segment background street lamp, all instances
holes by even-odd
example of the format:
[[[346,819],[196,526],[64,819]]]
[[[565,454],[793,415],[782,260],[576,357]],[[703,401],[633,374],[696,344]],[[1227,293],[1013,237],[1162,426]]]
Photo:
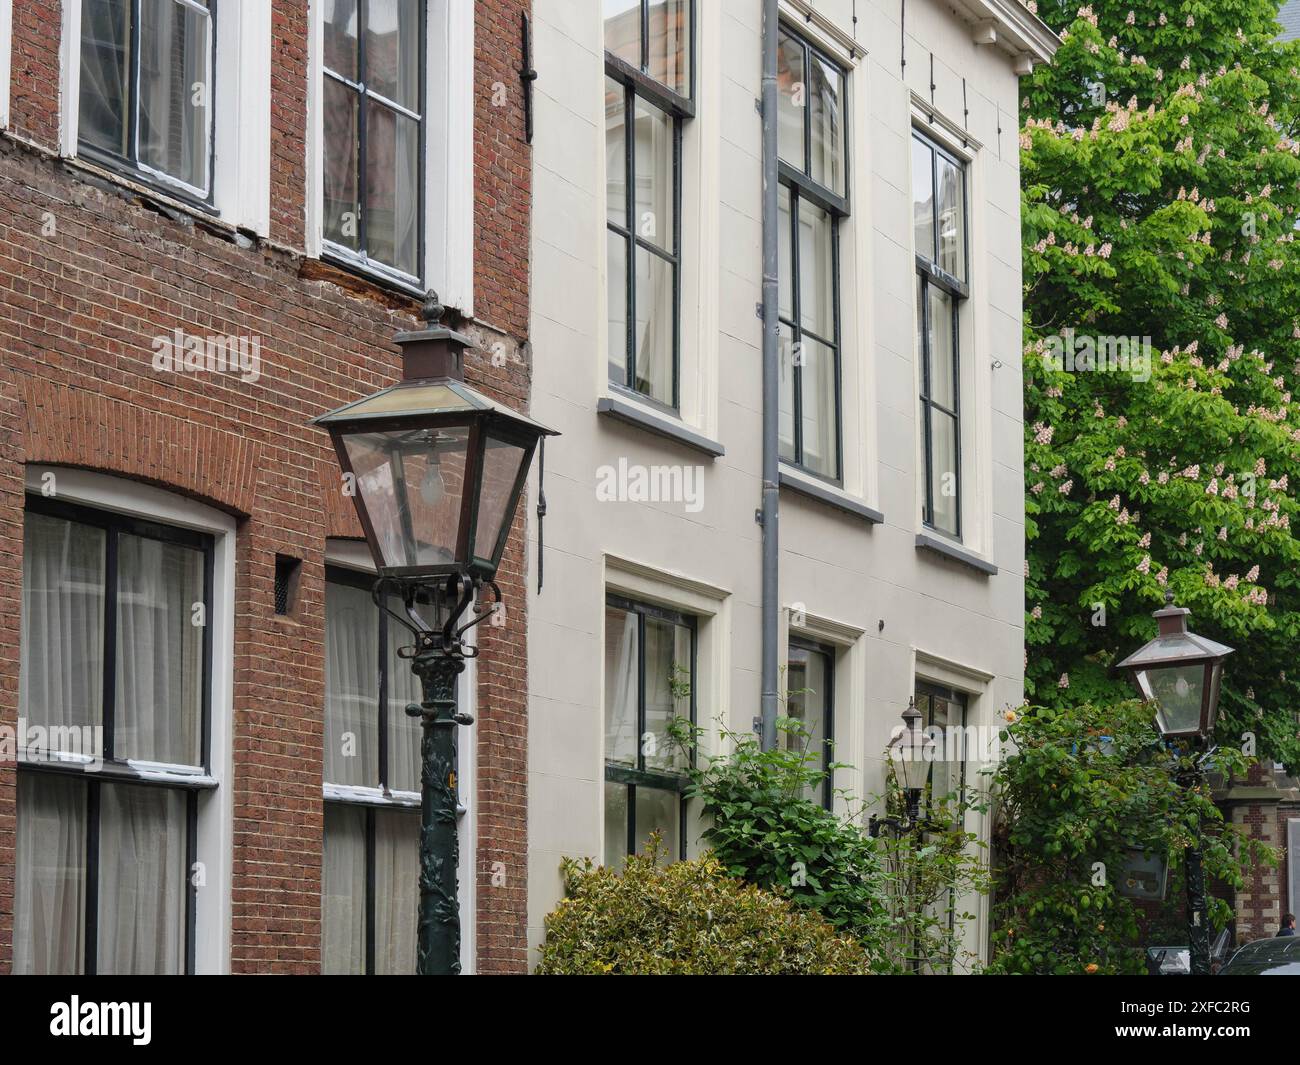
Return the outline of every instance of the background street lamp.
[[[403,381],[313,420],[328,429],[379,575],[373,594],[378,606],[414,634],[415,647],[401,649],[422,685],[422,701],[406,710],[422,720],[421,816],[417,971],[422,974],[459,973],[458,844],[456,818],[456,726],[473,723],[470,716],[456,712],[456,680],[478,649],[464,643],[464,634],[499,608],[501,596],[494,579],[538,441],[552,431],[464,384],[463,351],[472,341],[440,324],[443,308],[432,291],[423,306],[424,328],[395,336],[403,355]],[[440,628],[426,617],[429,604],[446,617]],[[484,607],[478,595],[486,584],[496,601]],[[390,595],[401,600],[402,614],[389,608]]]
[[[885,824],[896,830],[911,831],[919,824],[919,810],[921,794],[927,782],[936,745],[932,737],[920,728],[921,716],[912,697],[902,715],[903,728],[896,727],[887,746],[887,751],[898,782],[903,791],[905,802],[905,813],[901,820],[888,816],[882,818],[872,815],[868,823],[869,832],[874,838]]]
[[[1217,718],[1223,662],[1234,649],[1187,630],[1188,609],[1174,606],[1172,592],[1167,592],[1164,608],[1153,613],[1159,625],[1157,636],[1116,666],[1127,671],[1141,698],[1155,707],[1156,723],[1163,737],[1175,748],[1183,740],[1189,749],[1189,758],[1180,759],[1179,782],[1188,788],[1204,783],[1197,748],[1212,735]],[[1185,851],[1185,869],[1190,965],[1192,975],[1210,975],[1209,930],[1198,820],[1191,845]]]

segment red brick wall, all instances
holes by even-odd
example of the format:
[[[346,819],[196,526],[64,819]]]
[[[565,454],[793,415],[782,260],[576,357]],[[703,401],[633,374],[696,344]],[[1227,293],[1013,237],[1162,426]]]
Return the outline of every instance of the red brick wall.
[[[204,500],[237,515],[234,725],[234,828],[232,967],[237,972],[316,972],[320,964],[320,914],[324,547],[329,535],[359,535],[355,517],[339,503],[337,467],[326,437],[307,419],[395,380],[400,366],[392,334],[411,325],[418,303],[304,258],[307,0],[275,0],[273,7],[271,243],[241,248],[222,227],[174,220],[110,181],[92,179],[56,159],[59,2],[30,0],[14,6],[13,130],[42,151],[0,133],[0,725],[16,723],[24,462],[58,463],[120,474]],[[520,2],[493,0],[476,4],[475,178],[476,182],[475,321],[460,325],[505,356],[470,353],[467,378],[519,409],[526,409],[530,375],[527,359],[529,166],[518,87]],[[526,716],[525,585],[521,513],[500,574],[510,622],[482,633],[478,701],[478,934],[480,971],[523,971],[526,953]],[[150,338],[178,327],[190,333],[260,336],[263,377],[253,385],[225,375],[164,374],[152,370]],[[8,971],[12,955],[16,777],[12,765],[0,765],[0,971]],[[277,552],[304,559],[296,612],[288,618],[273,614],[273,573]],[[508,87],[504,106],[493,106],[492,83]]]
[[[1275,791],[1277,798],[1252,801],[1232,801],[1228,810],[1232,823],[1249,838],[1267,845],[1277,850],[1279,861],[1275,868],[1259,864],[1251,867],[1247,872],[1244,885],[1235,892],[1236,942],[1240,944],[1275,935],[1279,928],[1281,915],[1288,910],[1289,863],[1297,859],[1287,852],[1287,821],[1300,816],[1300,803],[1294,801],[1294,791]],[[1251,767],[1246,786],[1258,788],[1269,782],[1272,769],[1265,764]]]

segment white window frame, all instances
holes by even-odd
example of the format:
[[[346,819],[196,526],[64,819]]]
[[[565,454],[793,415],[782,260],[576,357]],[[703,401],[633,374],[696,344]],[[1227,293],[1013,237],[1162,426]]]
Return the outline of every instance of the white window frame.
[[[476,970],[477,912],[477,882],[475,874],[477,850],[477,820],[474,800],[477,793],[477,727],[472,724],[459,733],[457,748],[457,777],[461,787],[457,807],[459,846],[458,882],[461,929],[460,944],[462,973],[472,975]],[[372,804],[384,809],[392,809],[395,804],[413,806],[418,816],[421,792],[392,791],[386,795],[381,788],[336,785],[322,782],[322,800]],[[331,537],[326,542],[325,565],[372,575],[376,572],[366,544],[359,541]],[[477,723],[477,658],[468,658],[457,683],[457,709],[474,717]],[[468,646],[476,646],[476,632],[472,629],[464,635]]]
[[[222,974],[230,972],[232,911],[231,892],[234,835],[232,737],[233,711],[236,523],[232,517],[206,505],[154,487],[112,476],[70,468],[30,465],[26,469],[26,491],[42,495],[51,474],[56,493],[53,498],[207,534],[213,537],[213,592],[210,745],[210,770],[217,787],[200,799],[197,822],[196,852],[206,880],[197,893],[195,920],[195,974]],[[156,767],[159,780],[168,777],[164,767]]]
[[[10,124],[10,90],[12,53],[13,49],[12,20],[12,0],[0,0],[0,129],[7,129]]]
[[[599,318],[593,354],[594,396],[645,410],[651,419],[715,440],[719,432],[720,357],[718,340],[729,305],[721,297],[723,262],[720,241],[723,193],[721,171],[723,64],[703,61],[701,57],[721,54],[724,38],[722,4],[695,0],[693,6],[694,28],[694,115],[682,121],[678,166],[680,171],[680,243],[677,250],[680,298],[678,313],[678,406],[675,413],[612,384],[609,372],[610,340],[608,332],[607,173],[604,134],[605,71],[603,21],[595,19],[599,62],[592,67],[589,97],[599,138],[596,149],[596,193],[591,201],[599,239],[595,251],[599,274]]]
[[[914,95],[908,105],[907,200],[911,211],[912,161],[910,142],[914,130],[964,163],[966,183],[967,297],[962,301],[959,313],[960,435],[961,477],[960,488],[960,540],[926,525],[923,519],[925,462],[924,427],[917,409],[915,452],[915,532],[950,540],[980,558],[991,562],[993,521],[992,368],[988,336],[990,272],[985,254],[984,155],[982,144]],[[908,304],[911,314],[909,331],[914,331],[917,312],[914,270]],[[914,398],[920,395],[923,369],[914,355]],[[909,264],[915,259],[915,232],[908,218]]]
[[[210,104],[213,110],[212,208],[221,220],[264,237],[270,234],[271,0],[224,0],[215,13],[215,57]],[[81,0],[63,0],[60,60],[60,155],[77,160],[79,152]],[[139,167],[140,183],[160,195],[186,187],[173,179]],[[80,158],[78,163],[119,183],[131,184],[130,177]],[[181,201],[186,211],[200,210]]]
[[[611,593],[645,603],[659,605],[696,618],[696,667],[694,681],[697,711],[698,763],[703,765],[710,754],[720,752],[719,719],[729,705],[731,672],[731,591],[683,574],[666,571],[606,552],[597,601],[592,605],[599,620],[596,646],[604,648],[604,620],[607,595]],[[602,855],[605,836],[605,751],[603,694],[592,743],[593,779],[599,783],[595,791],[597,835],[593,844]],[[686,848],[688,857],[696,857],[700,850],[699,838],[703,827],[697,803],[695,809],[688,809]],[[599,652],[598,692],[605,692],[605,653]],[[750,724],[732,723],[731,728],[748,730]]]
[[[354,260],[336,249],[335,260],[346,260],[352,269],[407,288],[436,290],[443,304],[473,317],[474,229],[474,5],[452,0],[425,0],[424,155],[424,243],[421,256],[423,277],[413,279],[379,264]],[[323,25],[321,0],[311,0],[309,12],[306,223],[305,246],[308,256],[321,259],[329,246],[323,235]]]

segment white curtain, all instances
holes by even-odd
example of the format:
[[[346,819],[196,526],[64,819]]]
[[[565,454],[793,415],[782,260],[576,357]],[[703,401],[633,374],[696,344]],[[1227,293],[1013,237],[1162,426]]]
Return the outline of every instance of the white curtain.
[[[389,737],[388,762],[388,786],[394,790],[420,791],[420,749],[422,728],[420,718],[406,715],[405,709],[407,705],[421,702],[421,685],[412,670],[410,660],[399,657],[398,648],[413,641],[411,635],[395,623],[388,623],[387,660],[388,729]],[[392,608],[400,610],[401,606],[395,603]]]
[[[30,512],[24,517],[23,602],[20,678],[20,714],[30,726],[93,726],[103,723],[102,689],[105,537],[101,530]]]
[[[327,802],[324,813],[324,846],[322,880],[322,935],[323,973],[328,974],[363,973],[365,960],[365,908],[366,900],[365,811],[359,807]]]
[[[375,969],[378,974],[414,974],[416,965],[419,853],[419,816],[416,812],[376,811],[375,933],[376,937]]]
[[[105,974],[178,974],[184,970],[186,873],[186,795],[180,791],[157,787],[103,785],[100,789],[100,831],[98,933],[98,972]]]
[[[208,139],[213,89],[209,71],[211,18],[204,12],[175,0],[142,0],[139,54],[139,158],[142,163],[197,188],[207,188]]]
[[[378,613],[368,590],[328,581],[326,587],[326,691],[325,782],[356,786],[378,786]]]
[[[17,974],[77,974],[83,970],[85,927],[86,787],[80,780],[33,773],[19,773],[17,791],[17,836],[13,972]]]
[[[611,607],[606,609],[605,714],[605,756],[607,761],[631,765],[636,763],[638,741],[637,726],[638,694],[638,618],[634,613]]]
[[[189,765],[199,764],[204,627],[195,624],[194,605],[203,603],[203,558],[199,551],[125,534],[118,539],[117,647],[114,752],[116,757]]]

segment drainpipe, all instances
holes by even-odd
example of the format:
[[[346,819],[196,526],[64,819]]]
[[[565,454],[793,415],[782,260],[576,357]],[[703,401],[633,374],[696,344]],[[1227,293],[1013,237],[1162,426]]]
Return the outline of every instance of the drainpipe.
[[[779,599],[778,567],[779,455],[778,210],[777,157],[777,86],[778,0],[763,0],[761,104],[762,126],[762,235],[763,257],[762,294],[762,497],[759,518],[762,534],[761,583],[761,747],[768,750],[775,746],[778,709],[778,621]]]

